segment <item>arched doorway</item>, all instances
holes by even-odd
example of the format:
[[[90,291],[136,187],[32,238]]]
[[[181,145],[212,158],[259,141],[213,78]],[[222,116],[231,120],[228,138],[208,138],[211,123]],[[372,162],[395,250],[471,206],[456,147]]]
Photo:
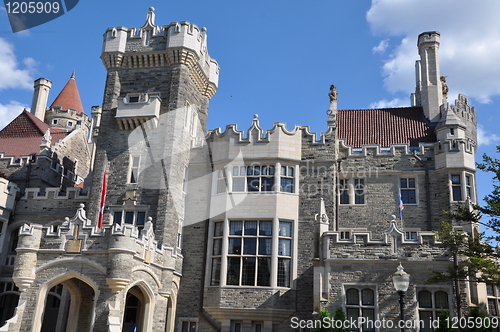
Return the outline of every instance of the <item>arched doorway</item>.
[[[63,332],[90,331],[92,326],[92,322],[95,292],[87,283],[77,278],[71,278],[52,287],[46,294],[40,332]]]
[[[13,282],[0,282],[0,326],[3,326],[7,320],[13,317],[16,308],[18,304],[19,298],[19,291]]]
[[[145,292],[137,285],[130,288],[126,294],[124,315],[123,317],[122,332],[129,332],[130,326],[135,323],[137,327],[137,332],[144,332],[148,330],[148,325],[149,321],[148,319],[150,304],[150,299],[149,295]]]

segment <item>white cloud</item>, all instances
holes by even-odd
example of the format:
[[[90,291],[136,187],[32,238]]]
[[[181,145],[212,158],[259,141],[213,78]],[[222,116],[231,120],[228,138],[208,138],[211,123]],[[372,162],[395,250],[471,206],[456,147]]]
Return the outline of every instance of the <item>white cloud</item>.
[[[425,31],[437,31],[441,33],[440,57],[441,75],[447,76],[447,83],[450,89],[449,99],[453,100],[458,92],[465,94],[476,99],[482,103],[489,103],[492,97],[500,94],[500,67],[497,62],[500,57],[500,21],[497,14],[500,10],[500,2],[496,0],[471,1],[465,0],[408,0],[404,1],[396,0],[372,0],[372,5],[366,16],[373,33],[383,38],[382,42],[389,37],[399,41],[398,46],[392,49],[389,57],[385,62],[383,69],[385,88],[391,92],[402,91],[408,93],[414,91],[414,62],[419,59],[418,52],[416,45],[418,35]]]
[[[372,52],[375,53],[384,53],[388,46],[389,46],[388,41],[388,39],[383,39],[385,40],[380,41],[379,45],[376,45],[378,46],[372,48]]]
[[[389,100],[384,99],[370,104],[369,107],[371,109],[390,108],[399,107],[410,107],[408,99],[393,98],[395,99]]]
[[[14,46],[6,40],[0,37],[0,77],[2,78],[0,81],[0,90],[13,88],[32,89],[33,85],[35,69],[37,62],[31,58],[26,58],[22,60],[23,68],[21,68],[14,52]]]
[[[495,134],[491,134],[486,132],[481,124],[478,124],[477,133],[478,146],[479,145],[487,145],[496,144],[500,143],[500,136],[499,136]]]
[[[29,109],[28,105],[20,103],[16,101],[11,101],[7,104],[0,104],[0,130],[2,129],[16,117],[22,112],[25,107],[28,111]]]

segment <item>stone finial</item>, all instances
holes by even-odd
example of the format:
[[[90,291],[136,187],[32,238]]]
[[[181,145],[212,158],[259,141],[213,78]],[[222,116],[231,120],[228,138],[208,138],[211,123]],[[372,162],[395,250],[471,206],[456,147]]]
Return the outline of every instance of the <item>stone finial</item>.
[[[44,151],[50,149],[51,144],[51,140],[52,138],[50,134],[50,128],[48,128],[45,133],[41,141],[40,148],[41,151]]]
[[[155,14],[154,15],[155,8],[151,6],[150,8],[149,6],[149,12],[147,13],[147,17],[145,25],[146,26],[148,25],[152,27],[154,26]]]
[[[144,227],[142,231],[143,236],[147,238],[148,237],[154,236],[154,232],[152,220],[152,217],[148,217]]]
[[[442,91],[443,99],[447,99],[448,95],[449,89],[446,83],[446,77],[444,76],[440,76],[440,80],[442,84]]]
[[[329,95],[330,99],[330,102],[335,101],[337,101],[338,92],[337,94],[336,90],[336,86],[335,85],[331,85],[330,87],[330,91],[328,95]]]

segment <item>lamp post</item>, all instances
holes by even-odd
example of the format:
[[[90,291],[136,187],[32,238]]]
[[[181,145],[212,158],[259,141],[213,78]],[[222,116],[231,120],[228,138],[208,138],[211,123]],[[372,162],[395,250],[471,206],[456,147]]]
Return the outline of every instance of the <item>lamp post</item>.
[[[403,324],[401,328],[401,332],[404,332],[405,328],[404,327],[405,322],[404,321],[404,308],[405,300],[404,298],[408,289],[409,285],[410,275],[406,273],[403,269],[401,262],[397,268],[397,272],[393,274],[393,283],[395,288],[399,295],[400,299],[399,304],[400,302],[400,321],[403,321],[399,324]]]

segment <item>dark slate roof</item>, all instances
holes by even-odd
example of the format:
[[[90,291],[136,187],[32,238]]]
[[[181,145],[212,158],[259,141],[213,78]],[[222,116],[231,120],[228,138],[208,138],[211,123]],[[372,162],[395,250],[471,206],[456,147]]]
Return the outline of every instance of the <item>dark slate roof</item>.
[[[64,132],[62,129],[52,128],[29,112],[25,110],[4,128],[0,132],[0,153],[2,153],[6,156],[12,156],[18,158],[22,156],[27,156],[40,153],[40,145],[43,137],[48,128],[50,129],[51,143],[53,145],[60,140],[66,137],[70,132]]]
[[[355,148],[359,148],[367,144],[378,144],[382,147],[388,147],[392,144],[408,144],[411,146],[417,146],[421,142],[435,142],[436,138],[434,132],[434,128],[426,121],[421,107],[406,107],[404,108],[370,109],[348,110],[339,110],[337,114],[338,137],[345,140],[346,144]]]

